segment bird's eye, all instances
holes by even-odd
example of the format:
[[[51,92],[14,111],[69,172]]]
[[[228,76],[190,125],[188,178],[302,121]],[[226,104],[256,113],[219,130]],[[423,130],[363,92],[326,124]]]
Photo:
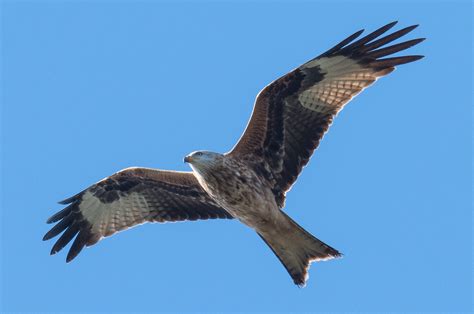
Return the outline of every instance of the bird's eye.
[[[196,152],[196,156],[201,156],[204,154],[201,152]]]

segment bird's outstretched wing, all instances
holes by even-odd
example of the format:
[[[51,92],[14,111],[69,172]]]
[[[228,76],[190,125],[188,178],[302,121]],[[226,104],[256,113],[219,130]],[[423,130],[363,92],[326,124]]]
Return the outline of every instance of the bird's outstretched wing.
[[[237,144],[228,154],[254,163],[257,168],[272,184],[276,200],[280,207],[284,206],[285,194],[291,187],[304,166],[305,166],[338,112],[354,97],[378,78],[392,72],[396,66],[420,59],[422,56],[414,55],[383,58],[406,49],[424,40],[424,38],[415,39],[392,45],[383,47],[413,30],[417,25],[408,27],[381,38],[378,38],[397,23],[393,22],[376,30],[361,39],[354,41],[364,30],[356,32],[326,52],[304,64],[265,87],[257,96],[252,116],[244,133]]]
[[[84,246],[91,246],[103,238],[125,229],[147,222],[169,222],[189,220],[225,218],[233,218],[230,214],[216,204],[212,200],[200,186],[197,180],[191,172],[181,172],[165,171],[142,168],[128,168],[102,180],[76,195],[59,203],[69,205],[48,219],[47,223],[57,223],[50,231],[45,234],[43,240],[48,240],[63,232],[51,250],[51,254],[55,254],[62,249],[75,237],[66,259],[68,263],[77,256]]]

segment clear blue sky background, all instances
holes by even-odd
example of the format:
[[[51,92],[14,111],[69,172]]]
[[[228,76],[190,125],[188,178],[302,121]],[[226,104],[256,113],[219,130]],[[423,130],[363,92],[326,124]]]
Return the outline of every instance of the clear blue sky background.
[[[2,311],[256,311],[470,311],[472,302],[472,228],[471,207],[472,7],[470,2],[320,2],[201,3],[57,1],[6,2],[2,3],[2,194]],[[427,55],[422,61],[403,66],[355,99],[338,117],[308,167],[288,196],[287,212],[312,233],[344,253],[344,259],[312,265],[308,287],[302,290],[294,286],[284,268],[255,233],[235,221],[212,221],[145,225],[119,234],[83,251],[74,262],[66,265],[64,252],[50,258],[49,251],[53,243],[40,240],[49,227],[44,221],[62,207],[55,202],[72,195],[100,179],[128,166],[139,166],[186,170],[181,158],[190,151],[203,148],[224,153],[234,145],[248,121],[257,92],[269,82],[325,50],[361,27],[370,31],[393,20],[401,20],[398,28],[418,23],[422,25],[407,38],[428,37],[426,41],[409,52]]]

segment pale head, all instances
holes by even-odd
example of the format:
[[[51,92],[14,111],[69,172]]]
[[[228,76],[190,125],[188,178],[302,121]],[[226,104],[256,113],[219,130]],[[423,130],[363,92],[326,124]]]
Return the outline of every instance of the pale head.
[[[210,169],[220,165],[223,159],[223,155],[218,153],[207,151],[196,151],[184,157],[184,162],[189,163],[191,167],[199,172],[202,172],[208,169]]]

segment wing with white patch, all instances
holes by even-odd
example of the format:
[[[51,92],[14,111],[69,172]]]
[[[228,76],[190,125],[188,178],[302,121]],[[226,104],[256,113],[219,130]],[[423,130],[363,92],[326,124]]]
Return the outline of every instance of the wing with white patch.
[[[289,190],[308,161],[337,114],[350,100],[380,77],[392,72],[396,66],[423,58],[418,55],[383,58],[394,53],[404,50],[424,40],[423,38],[411,40],[381,48],[413,30],[417,26],[411,26],[395,32],[382,38],[378,38],[397,23],[393,22],[377,30],[358,40],[354,41],[363,31],[356,32],[326,52],[273,82],[262,90],[257,97],[251,119],[241,139],[229,154],[240,158],[244,158],[254,163],[257,170],[271,182],[276,199],[280,207],[284,206],[285,193]]]
[[[67,263],[76,257],[84,246],[91,246],[103,238],[118,232],[146,222],[169,222],[189,220],[225,218],[233,218],[230,214],[214,202],[200,186],[197,180],[191,172],[183,172],[165,171],[142,168],[128,168],[98,182],[82,192],[60,203],[68,206],[48,219],[47,223],[58,222],[50,231],[45,234],[43,240],[48,240],[62,233],[52,249],[50,254],[55,254],[62,249],[75,237],[74,241],[67,256]]]

